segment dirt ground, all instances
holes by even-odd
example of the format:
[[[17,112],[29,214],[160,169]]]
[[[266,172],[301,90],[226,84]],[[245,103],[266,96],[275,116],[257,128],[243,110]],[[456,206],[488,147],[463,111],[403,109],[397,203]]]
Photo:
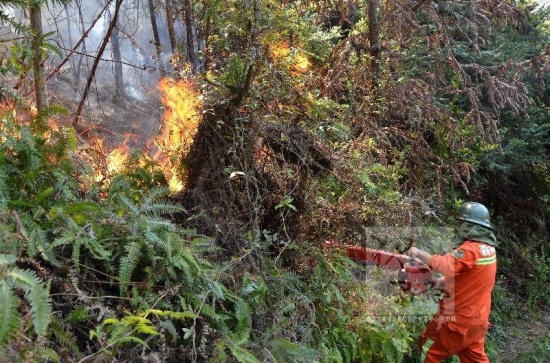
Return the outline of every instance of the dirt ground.
[[[548,311],[542,311],[536,314],[531,313],[517,319],[511,324],[509,326],[509,330],[506,331],[508,337],[506,343],[501,345],[504,347],[499,350],[500,363],[516,363],[521,355],[529,351],[533,348],[533,344],[540,341],[544,336],[550,332],[550,310]]]
[[[161,120],[163,111],[160,92],[156,87],[154,79],[152,76],[151,80],[143,81],[127,86],[125,90],[126,96],[124,102],[117,104],[113,101],[114,88],[111,80],[93,82],[89,91],[81,116],[77,121],[75,127],[79,141],[84,146],[98,139],[102,140],[104,149],[107,153],[125,143],[130,149],[144,149],[147,142],[153,135],[157,134],[161,126]],[[80,102],[84,81],[77,86],[72,78],[67,75],[61,74],[50,79],[47,86],[50,104],[57,104],[66,108],[68,112],[65,116],[55,116],[65,125],[73,124],[75,120],[75,113]]]

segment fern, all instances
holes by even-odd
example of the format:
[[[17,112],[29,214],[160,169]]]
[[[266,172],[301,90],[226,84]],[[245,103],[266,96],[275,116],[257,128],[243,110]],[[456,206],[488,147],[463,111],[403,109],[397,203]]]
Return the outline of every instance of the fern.
[[[197,314],[187,311],[180,312],[174,311],[170,311],[155,309],[149,309],[138,315],[144,317],[145,317],[149,315],[154,315],[158,317],[167,317],[173,319],[180,320],[191,319],[195,319],[199,317]]]
[[[235,300],[234,315],[237,321],[234,331],[236,334],[240,336],[240,340],[248,340],[250,334],[252,321],[251,312],[250,308],[246,302],[240,298]]]
[[[34,271],[24,270],[14,266],[6,275],[6,280],[11,280],[14,288],[18,288],[24,291],[25,297],[31,306],[31,317],[33,322],[35,333],[39,336],[44,335],[50,322],[51,322],[52,310],[51,300],[48,289],[38,277]]]
[[[126,254],[120,261],[119,272],[120,286],[120,290],[121,295],[125,293],[127,286],[128,282],[130,282],[132,274],[135,269],[140,258],[142,254],[142,247],[139,241],[134,240],[128,244],[124,247]]]
[[[19,301],[15,294],[15,290],[22,290],[25,298],[31,306],[31,312],[30,316],[33,324],[36,335],[41,336],[45,334],[51,319],[52,311],[51,298],[49,295],[48,287],[40,280],[34,271],[19,268],[13,265],[15,261],[15,257],[11,255],[0,254],[0,298],[2,302],[0,313],[3,319],[3,325],[0,329],[0,343],[7,340],[15,330],[19,323],[18,309]]]
[[[51,324],[49,330],[53,340],[57,342],[63,347],[68,348],[74,355],[80,356],[81,352],[77,344],[76,339],[74,335],[65,324],[58,319],[54,319]]]
[[[2,321],[2,324],[0,324],[0,346],[2,345],[1,343],[7,340],[17,329],[20,323],[20,318],[17,311],[18,304],[18,300],[13,294],[12,289],[10,289],[4,281],[0,281],[0,321]]]
[[[276,360],[278,362],[311,362],[316,360],[318,352],[312,349],[300,346],[285,339],[281,338],[276,338],[272,340],[268,344],[270,352]]]
[[[229,348],[233,356],[238,362],[243,363],[261,363],[261,360],[260,360],[253,355],[250,351],[239,345],[231,344],[230,343]]]
[[[41,228],[37,225],[34,225],[31,230],[29,235],[28,242],[28,253],[30,257],[35,258],[39,254],[43,259],[51,264],[56,267],[59,267],[61,264],[52,252],[47,239],[46,232]]]
[[[76,270],[79,271],[79,263],[81,256],[81,248],[84,247],[95,259],[102,260],[107,260],[111,257],[111,252],[107,250],[95,236],[92,225],[88,224],[81,226],[72,218],[67,215],[65,210],[56,207],[55,213],[59,214],[58,218],[63,221],[64,226],[63,231],[50,245],[51,250],[68,245],[72,247],[72,259],[75,263]]]
[[[195,258],[185,248],[179,232],[175,224],[162,216],[172,213],[182,211],[182,208],[165,199],[168,192],[168,188],[154,188],[140,197],[131,197],[122,191],[114,195],[111,201],[118,217],[122,220],[120,226],[128,236],[122,240],[124,253],[120,259],[118,276],[121,283],[121,294],[125,294],[129,282],[138,262],[142,256],[146,256],[156,264],[154,271],[166,270],[169,276],[175,280],[183,278],[190,283],[194,282],[194,277],[199,275],[200,268]],[[152,275],[153,280],[166,277]]]
[[[110,352],[113,357],[120,347],[127,344],[137,344],[149,349],[147,342],[140,337],[140,335],[149,337],[159,335],[159,333],[152,324],[151,320],[135,315],[125,315],[122,319],[110,318],[105,319],[101,325],[97,325],[95,329],[90,331],[90,339],[96,339],[99,344],[107,344],[101,348],[101,351]]]
[[[183,279],[189,284],[194,284],[202,278],[202,270],[197,260],[193,254],[192,250],[184,245],[184,241],[174,233],[170,233],[166,235],[165,256],[159,256],[157,260],[166,265],[167,271],[170,276],[175,279]]]
[[[152,188],[144,198],[142,203],[139,208],[139,212],[147,215],[158,216],[165,214],[171,214],[185,211],[184,208],[165,198],[169,194],[169,189],[164,187],[158,187],[156,188]]]
[[[119,197],[124,204],[133,215],[137,216],[158,217],[184,211],[184,208],[167,199],[169,191],[168,188],[156,187],[158,188],[153,188],[146,193],[139,204],[134,203],[128,195],[120,194]]]
[[[51,348],[42,346],[37,346],[33,351],[33,357],[35,357],[37,361],[44,362],[52,361],[56,363],[61,363],[61,360],[59,356],[56,351]]]
[[[131,327],[135,332],[147,335],[159,335],[158,331],[154,327],[149,319],[139,316],[131,315],[127,315],[122,318],[121,323],[126,327]]]

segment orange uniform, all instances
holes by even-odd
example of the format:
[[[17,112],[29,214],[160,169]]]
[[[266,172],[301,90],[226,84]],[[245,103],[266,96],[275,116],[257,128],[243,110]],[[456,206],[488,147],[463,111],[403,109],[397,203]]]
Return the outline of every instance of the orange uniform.
[[[491,293],[495,284],[496,272],[496,251],[494,247],[484,243],[473,241],[465,241],[462,245],[449,254],[432,256],[429,263],[432,270],[441,273],[445,279],[444,296],[440,302],[438,313],[428,325],[422,334],[420,341],[421,349],[429,340],[433,341],[426,354],[425,363],[440,362],[453,355],[457,354],[462,362],[489,362],[484,352],[484,337],[489,325],[489,317],[491,306]]]

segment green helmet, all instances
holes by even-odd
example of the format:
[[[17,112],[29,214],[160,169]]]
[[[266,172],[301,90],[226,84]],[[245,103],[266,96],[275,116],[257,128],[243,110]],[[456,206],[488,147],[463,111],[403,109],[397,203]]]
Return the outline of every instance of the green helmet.
[[[467,202],[461,206],[459,219],[465,221],[469,222],[493,229],[493,227],[490,221],[490,214],[487,208],[483,205],[479,203],[475,202]]]

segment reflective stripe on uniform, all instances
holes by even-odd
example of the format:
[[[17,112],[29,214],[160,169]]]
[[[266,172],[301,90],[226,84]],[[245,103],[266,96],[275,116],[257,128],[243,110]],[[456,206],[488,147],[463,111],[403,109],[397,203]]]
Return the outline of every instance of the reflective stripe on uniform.
[[[484,258],[479,258],[477,261],[477,265],[489,265],[495,263],[496,263],[496,255],[493,256]]]
[[[421,362],[423,362],[425,361],[428,350],[430,349],[434,342],[435,341],[429,338],[428,338],[424,344],[423,343],[421,354]]]

